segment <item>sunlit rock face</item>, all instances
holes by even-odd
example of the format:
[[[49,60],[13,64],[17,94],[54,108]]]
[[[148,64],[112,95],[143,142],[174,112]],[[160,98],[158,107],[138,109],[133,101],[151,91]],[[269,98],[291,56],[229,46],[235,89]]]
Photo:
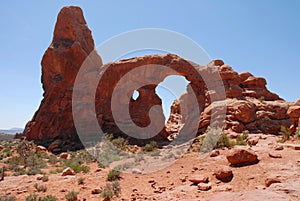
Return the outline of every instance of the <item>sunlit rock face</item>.
[[[87,131],[94,129],[91,122],[94,117],[103,132],[112,133],[116,136],[122,136],[133,143],[145,144],[151,140],[167,142],[179,133],[184,128],[186,132],[184,137],[188,139],[194,137],[189,135],[193,131],[199,134],[203,133],[209,125],[218,125],[235,132],[245,131],[277,134],[282,126],[289,127],[298,123],[299,116],[297,112],[299,105],[286,102],[266,88],[266,82],[264,78],[256,77],[247,72],[239,74],[221,60],[215,60],[205,66],[199,65],[173,54],[142,56],[110,63],[102,64],[101,57],[97,54],[91,33],[83,16],[82,10],[78,7],[71,6],[62,8],[58,15],[52,42],[44,54],[42,61],[42,81],[44,92],[42,101],[38,110],[28,123],[24,132],[28,140],[33,140],[49,148],[54,152],[77,149],[82,147],[74,121],[72,102],[74,95],[74,82],[83,64],[89,56],[90,62],[90,67],[79,82],[84,86],[83,93],[77,96],[83,103],[90,97],[85,94],[93,83],[90,78],[101,77],[95,91],[94,101],[95,115],[83,107],[74,107],[80,110],[80,115],[84,120],[83,124]],[[181,75],[189,82],[186,93],[174,101],[171,107],[171,113],[166,124],[162,108],[162,101],[156,93],[156,87],[169,75]],[[214,102],[221,102],[226,104],[223,121],[216,124],[212,120],[213,115],[217,121],[223,119],[218,117],[218,105]],[[120,84],[120,80],[127,76],[132,83],[140,83],[139,87],[131,88],[124,84]],[[134,132],[134,126],[141,128],[149,127],[156,131],[155,135],[150,135],[146,132]],[[119,126],[133,126],[130,135]],[[207,80],[209,80],[215,88],[213,93],[208,89]],[[143,66],[147,69],[137,73],[131,73]],[[137,99],[132,99],[132,95],[135,90],[139,93]],[[219,80],[214,77],[210,77],[210,74],[218,74]],[[115,111],[119,112],[117,121],[114,115]],[[156,70],[162,66],[166,68],[162,70]],[[113,109],[111,100],[115,100]],[[223,89],[224,97],[220,95]]]

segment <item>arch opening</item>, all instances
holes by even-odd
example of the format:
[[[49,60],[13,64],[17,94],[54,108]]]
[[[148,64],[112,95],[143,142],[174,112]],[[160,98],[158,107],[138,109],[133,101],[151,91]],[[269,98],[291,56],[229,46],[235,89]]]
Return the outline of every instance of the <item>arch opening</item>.
[[[134,100],[137,100],[139,96],[139,92],[136,90],[135,89],[132,95],[132,99]]]
[[[175,100],[179,98],[183,94],[187,92],[187,86],[190,82],[183,76],[179,75],[169,75],[156,87],[155,91],[162,101],[162,105],[163,113],[165,117],[165,123],[169,120],[171,113],[171,107]]]

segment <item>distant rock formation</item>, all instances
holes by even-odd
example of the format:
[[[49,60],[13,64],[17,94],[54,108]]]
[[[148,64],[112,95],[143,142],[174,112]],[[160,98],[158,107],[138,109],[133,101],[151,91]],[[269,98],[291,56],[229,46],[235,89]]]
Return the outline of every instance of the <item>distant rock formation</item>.
[[[72,96],[75,79],[83,63],[90,53],[93,52],[93,68],[91,73],[102,76],[97,89],[95,103],[96,115],[99,125],[103,131],[123,136],[132,142],[144,143],[150,140],[165,141],[172,135],[174,136],[182,129],[186,129],[186,133],[194,131],[199,134],[203,133],[211,123],[212,111],[217,111],[218,104],[212,104],[211,92],[206,85],[205,81],[198,71],[205,73],[215,71],[220,73],[220,81],[225,90],[225,100],[219,97],[218,87],[213,95],[217,101],[226,103],[225,120],[224,125],[226,130],[237,132],[248,130],[252,132],[257,132],[277,134],[282,125],[289,127],[297,124],[299,117],[299,105],[286,102],[266,88],[266,79],[254,76],[249,72],[239,74],[221,60],[215,60],[206,66],[199,65],[172,54],[143,56],[119,61],[102,65],[101,57],[95,53],[94,40],[83,16],[82,9],[72,6],[63,8],[59,13],[55,27],[53,39],[51,44],[45,53],[42,60],[42,80],[44,92],[44,97],[38,110],[31,121],[27,124],[24,133],[28,140],[33,140],[54,152],[66,151],[83,147],[78,137],[74,122],[72,111]],[[164,78],[174,73],[168,71],[164,72],[154,71],[157,65],[165,66],[183,76],[190,82],[187,88],[187,93],[182,95],[179,99],[175,100],[171,108],[171,114],[166,125],[154,136],[146,140],[142,140],[133,136],[128,136],[119,129],[112,114],[111,103],[112,96],[118,81],[130,71],[144,65],[149,67],[142,75],[131,75],[130,80],[134,82],[139,80],[140,76],[151,77],[155,80],[155,84],[149,84],[137,89],[139,95],[137,100],[129,99],[129,108],[130,116],[122,115],[120,121],[125,124],[129,121],[133,121],[138,127],[146,127],[153,123],[150,118],[149,111],[153,106],[157,106],[154,114],[157,122],[166,122],[161,107],[162,103],[155,91],[156,86],[165,79]],[[120,110],[127,105],[121,95],[115,110]],[[89,113],[83,110],[81,114],[86,118],[86,127],[89,128]],[[191,91],[195,91],[196,103],[191,102],[190,95]],[[195,118],[195,109],[194,104],[198,104],[199,115]],[[212,80],[213,84],[219,80]],[[154,125],[155,129],[160,125]],[[199,122],[193,123],[200,118]],[[133,90],[129,92],[133,94]]]

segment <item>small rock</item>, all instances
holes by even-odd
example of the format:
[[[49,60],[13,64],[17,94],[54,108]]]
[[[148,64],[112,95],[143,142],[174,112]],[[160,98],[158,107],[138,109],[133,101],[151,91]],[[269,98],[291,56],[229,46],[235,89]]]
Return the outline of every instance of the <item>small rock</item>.
[[[37,180],[42,180],[43,176],[44,175],[39,174],[38,176],[37,174]]]
[[[258,162],[258,158],[257,154],[252,151],[253,150],[248,150],[240,148],[234,148],[228,153],[227,153],[226,157],[228,161],[231,165],[237,165],[235,166],[244,165],[248,165],[253,164]]]
[[[159,188],[158,186],[156,190],[154,190],[154,193],[161,193],[165,191],[166,191],[166,187],[162,186],[159,186]]]
[[[248,144],[251,145],[255,146],[257,143],[258,145],[259,139],[257,136],[256,138],[252,138],[248,140]]]
[[[283,150],[285,148],[281,145],[277,145],[279,144],[275,145],[274,146],[274,150],[278,151],[279,150]]]
[[[201,175],[195,175],[193,176],[188,180],[195,184],[203,183],[207,183],[209,180],[209,178],[205,176]]]
[[[193,167],[192,169],[195,171],[199,170],[198,169],[198,167]]]
[[[279,179],[275,178],[268,178],[265,180],[265,184],[267,188],[268,187],[275,183],[281,183],[281,181]]]
[[[91,193],[94,194],[99,194],[103,191],[99,188],[96,188],[92,190]]]
[[[210,153],[210,157],[215,157],[220,155],[220,154],[219,150],[214,150]]]
[[[45,152],[48,150],[44,147],[39,145],[39,146],[36,147],[36,152]]]
[[[275,158],[282,158],[282,155],[280,154],[275,153],[271,152],[270,151],[268,155],[270,156],[268,157]]]
[[[103,170],[100,168],[98,168],[94,171],[97,172],[101,172]]]
[[[147,182],[150,183],[154,183],[156,181],[153,179],[151,179]]]
[[[69,167],[65,169],[64,169],[62,173],[62,176],[73,175],[77,174],[73,171],[75,170],[73,170]]]
[[[221,167],[215,171],[213,175],[215,175],[215,177],[219,180],[224,182],[228,182],[232,180],[233,176],[233,172],[232,171],[229,167],[225,166],[224,166],[222,167]]]
[[[132,169],[132,174],[142,174],[142,171],[139,169],[136,168]]]
[[[211,184],[207,183],[200,183],[196,186],[198,186],[198,190],[203,191],[207,191],[211,189]]]
[[[181,182],[186,182],[187,177],[182,177],[181,179],[180,177]]]
[[[59,153],[61,151],[61,147],[63,143],[63,141],[59,139],[56,140],[49,145],[48,150],[51,152],[55,153]]]
[[[70,158],[70,154],[68,153],[62,152],[64,153],[61,153],[59,157],[62,159],[69,159]]]

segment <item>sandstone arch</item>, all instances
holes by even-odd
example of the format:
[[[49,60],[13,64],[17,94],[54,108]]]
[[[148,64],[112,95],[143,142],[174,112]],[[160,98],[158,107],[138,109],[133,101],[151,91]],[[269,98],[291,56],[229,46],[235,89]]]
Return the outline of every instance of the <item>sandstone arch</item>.
[[[201,134],[211,122],[211,117],[220,115],[217,104],[212,104],[212,100],[225,102],[227,107],[225,121],[225,129],[237,132],[248,130],[252,132],[259,132],[277,134],[281,125],[290,126],[292,122],[286,112],[292,104],[286,102],[266,88],[266,82],[264,78],[256,77],[249,73],[243,73],[239,74],[221,60],[216,60],[204,67],[172,54],[143,56],[119,61],[103,65],[100,56],[96,53],[92,36],[79,7],[65,7],[59,13],[54,32],[53,41],[45,53],[42,60],[42,80],[44,92],[43,99],[38,110],[26,126],[24,133],[28,139],[48,147],[53,152],[76,149],[81,147],[77,134],[72,113],[72,96],[75,79],[83,63],[90,54],[92,59],[90,71],[86,72],[86,80],[82,80],[83,87],[91,75],[103,75],[97,89],[95,104],[97,121],[105,132],[111,132],[117,135],[125,135],[115,125],[110,106],[110,100],[114,89],[120,79],[128,72],[140,66],[146,65],[150,66],[143,76],[152,76],[156,82],[131,91],[130,98],[134,90],[139,90],[139,97],[136,101],[131,100],[129,105],[131,117],[134,123],[141,127],[145,127],[150,124],[149,113],[150,108],[155,105],[161,106],[161,101],[155,92],[155,86],[173,72],[154,71],[157,65],[165,66],[176,71],[180,75],[184,76],[189,82],[188,93],[183,95],[173,103],[170,118],[166,125],[154,139],[159,140],[165,140],[169,134],[179,132],[180,126],[173,126],[179,123],[186,126],[193,121],[197,121],[197,127],[188,129],[195,130]],[[81,115],[87,118],[84,124],[88,129],[90,114],[82,110]],[[188,98],[193,89],[198,103],[192,103]],[[201,115],[194,117],[193,105],[197,104]],[[156,114],[164,121],[162,109]],[[215,73],[221,76],[219,80],[210,76]],[[222,89],[225,89],[226,100],[222,96]],[[178,104],[184,105],[188,108],[184,111]],[[136,75],[131,75],[133,80],[137,79]],[[209,80],[210,86],[206,86]]]

